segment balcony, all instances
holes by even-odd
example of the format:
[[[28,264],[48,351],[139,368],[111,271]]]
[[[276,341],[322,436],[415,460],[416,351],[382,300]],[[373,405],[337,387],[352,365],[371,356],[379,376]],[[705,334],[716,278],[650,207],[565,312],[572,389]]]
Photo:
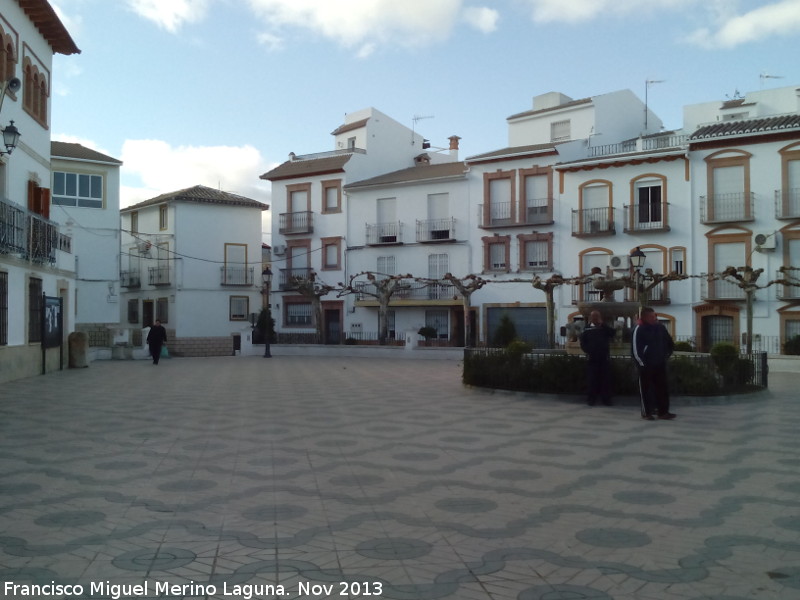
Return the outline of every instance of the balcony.
[[[647,298],[646,303],[650,305],[665,305],[670,304],[668,282],[663,281],[647,291]],[[624,297],[625,301],[638,302],[636,291],[632,288],[626,287],[624,291]],[[649,282],[645,279],[644,285],[646,286],[653,281]]]
[[[515,214],[515,203],[509,202],[499,202],[488,204],[482,204],[478,206],[479,212],[478,217],[479,227],[486,229],[532,225],[547,225],[553,223],[552,204],[552,198],[530,199],[527,205],[523,207],[520,215]]]
[[[776,284],[776,294],[778,300],[788,301],[792,301],[800,299],[800,268],[787,268],[785,272],[777,271],[775,279],[787,281],[796,285],[787,285],[782,283]]]
[[[220,269],[221,275],[221,285],[226,286],[252,286],[254,281],[254,267],[237,266],[239,267],[222,266]]]
[[[701,219],[703,223],[708,224],[754,221],[754,193],[736,192],[734,193],[716,194],[712,196],[701,196]]]
[[[309,267],[302,267],[298,268],[288,268],[280,269],[279,276],[278,289],[281,291],[288,291],[297,289],[298,284],[309,279],[310,278],[312,269]]]
[[[299,234],[304,234],[313,233],[313,213],[310,211],[303,211],[299,212],[281,213],[279,216],[279,233],[286,235]]]
[[[366,243],[371,246],[380,245],[403,244],[402,233],[402,222],[392,222],[390,223],[366,224]]]
[[[5,199],[0,199],[0,253],[7,254],[15,254],[24,260],[34,263],[55,265],[57,261],[57,251],[71,252],[71,237],[59,233],[57,224],[36,213],[31,212]]]
[[[667,232],[671,230],[668,224],[668,203],[653,205],[635,203],[635,204],[624,206],[625,216],[625,222],[624,233]]]
[[[411,282],[400,282],[391,296],[391,305],[452,304],[462,304],[461,295],[457,288],[451,284],[444,283],[427,284]],[[374,294],[376,293],[376,285],[369,283],[359,284],[356,299],[360,306],[376,306],[378,301]]]
[[[621,154],[640,152],[648,152],[658,150],[678,149],[684,147],[688,140],[688,135],[660,135],[650,137],[633,139],[618,143],[589,147],[589,156],[593,158]]]
[[[775,190],[776,219],[795,219],[800,218],[800,188],[792,188],[785,190]]]
[[[148,267],[149,277],[149,284],[155,286],[167,286],[171,285],[171,270],[169,266]]]
[[[141,280],[139,271],[129,270],[131,271],[120,271],[120,283],[121,287],[130,288],[141,288]]]
[[[705,301],[723,300],[724,301],[744,301],[746,292],[735,283],[724,280],[711,280],[713,281],[702,280],[701,285],[701,299]]]
[[[445,219],[416,220],[416,241],[422,243],[445,242],[450,242],[455,241],[455,218],[443,218]]]
[[[611,235],[615,235],[614,208],[603,207],[597,208],[577,210],[572,210],[572,235],[575,237],[594,237]]]

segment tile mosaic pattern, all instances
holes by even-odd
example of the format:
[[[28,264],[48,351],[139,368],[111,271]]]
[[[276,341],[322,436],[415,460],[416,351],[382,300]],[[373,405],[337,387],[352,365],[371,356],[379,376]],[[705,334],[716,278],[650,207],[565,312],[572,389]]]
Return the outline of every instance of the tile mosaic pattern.
[[[642,422],[635,404],[588,408],[578,399],[489,392],[462,387],[458,362],[378,359],[233,357],[170,360],[155,367],[148,362],[109,362],[2,385],[0,392],[0,579],[5,598],[24,597],[8,585],[80,585],[84,593],[43,596],[58,598],[329,598],[579,600],[698,600],[793,599],[800,597],[800,421],[792,375],[773,374],[770,391],[723,401],[684,400],[674,422]]]

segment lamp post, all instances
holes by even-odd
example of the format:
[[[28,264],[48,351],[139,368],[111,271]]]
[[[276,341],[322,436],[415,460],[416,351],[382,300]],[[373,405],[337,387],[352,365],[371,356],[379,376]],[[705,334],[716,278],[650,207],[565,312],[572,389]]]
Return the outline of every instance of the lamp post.
[[[271,314],[270,299],[270,292],[273,273],[269,267],[266,267],[262,272],[263,291],[265,296],[265,303],[267,312],[266,329],[264,333],[265,341],[265,347],[264,358],[271,358],[270,337]]]
[[[641,270],[644,266],[646,258],[645,253],[638,247],[633,251],[631,252],[630,257],[631,264],[635,271],[636,277],[635,281],[636,299],[641,308],[643,301],[642,286],[643,288]]]
[[[0,155],[11,154],[16,147],[21,134],[15,125],[13,119],[8,126],[0,129],[3,137],[3,144],[7,150],[0,150]],[[0,84],[0,108],[1,110],[7,91],[15,93],[21,89],[21,80],[15,77],[14,76]]]

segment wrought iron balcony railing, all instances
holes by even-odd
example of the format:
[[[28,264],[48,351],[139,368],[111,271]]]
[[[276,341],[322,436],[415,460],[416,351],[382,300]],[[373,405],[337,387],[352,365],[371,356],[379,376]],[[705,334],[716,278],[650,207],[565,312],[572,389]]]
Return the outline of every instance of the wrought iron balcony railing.
[[[252,286],[254,281],[254,267],[240,266],[223,266],[220,268],[221,274],[221,285],[226,286]]]
[[[141,288],[141,279],[140,274],[138,270],[129,270],[127,271],[120,271],[120,283],[121,287],[132,288]]]
[[[713,281],[702,280],[701,285],[701,299],[706,300],[722,300],[737,301],[745,299],[745,291],[735,283],[727,280],[711,280]]]
[[[391,297],[391,301],[450,300],[460,299],[461,295],[457,288],[451,284],[447,283],[442,283],[426,284],[409,281],[407,282],[400,282],[396,287]],[[357,286],[356,301],[377,301],[376,297],[377,289],[374,283],[364,283]]]
[[[313,233],[313,213],[310,211],[301,211],[299,212],[281,213],[279,216],[279,232],[286,235],[306,233]]]
[[[71,252],[71,238],[59,232],[57,223],[4,199],[0,198],[0,253],[19,255],[22,259],[41,264],[45,263],[56,264],[57,251]]]
[[[416,238],[417,242],[434,242],[451,241],[455,240],[455,218],[445,218],[441,219],[416,220]]]
[[[149,284],[156,286],[167,286],[171,284],[171,270],[169,266],[160,265],[162,266],[150,267],[148,268],[149,276]]]
[[[776,280],[786,281],[789,285],[781,283],[776,284],[776,294],[778,299],[787,301],[800,299],[800,268],[788,268],[783,271],[776,271]]]
[[[635,204],[624,206],[625,222],[624,231],[637,233],[646,232],[665,232],[670,230],[668,222],[668,203],[650,204],[633,203]]]
[[[300,268],[290,268],[280,269],[278,286],[279,290],[284,291],[296,289],[298,284],[310,278],[312,270],[310,267],[302,267]]]
[[[776,219],[791,219],[800,218],[800,188],[791,188],[789,189],[775,191]]]
[[[478,220],[481,228],[511,227],[515,226],[551,224],[553,221],[552,198],[529,199],[527,204],[521,208],[521,214],[515,214],[519,211],[512,202],[493,202],[489,204],[482,204],[478,206]]]
[[[366,225],[366,241],[367,245],[398,244],[403,243],[402,228],[402,222],[396,222],[369,224]]]
[[[614,209],[609,207],[603,207],[599,208],[572,210],[572,235],[576,237],[587,237],[609,235],[614,235],[616,232],[615,228]]]
[[[701,219],[705,224],[750,221],[754,221],[754,194],[745,192],[736,192],[732,193],[716,194],[712,196],[701,196]]]

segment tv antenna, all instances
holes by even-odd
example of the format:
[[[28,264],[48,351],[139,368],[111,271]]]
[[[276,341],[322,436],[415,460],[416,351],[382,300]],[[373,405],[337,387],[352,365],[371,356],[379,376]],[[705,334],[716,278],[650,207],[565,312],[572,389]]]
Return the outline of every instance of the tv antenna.
[[[434,115],[419,115],[415,114],[412,118],[413,125],[412,126],[412,138],[411,143],[414,144],[414,136],[416,125],[418,121],[426,119],[430,119],[434,118]]]
[[[762,89],[763,88],[764,84],[767,79],[783,79],[784,77],[785,76],[773,75],[772,75],[766,72],[762,72],[759,76]]]
[[[645,90],[644,129],[644,133],[647,134],[648,122],[648,95],[649,89],[651,85],[665,82],[665,80],[645,80],[645,86],[646,86]]]

